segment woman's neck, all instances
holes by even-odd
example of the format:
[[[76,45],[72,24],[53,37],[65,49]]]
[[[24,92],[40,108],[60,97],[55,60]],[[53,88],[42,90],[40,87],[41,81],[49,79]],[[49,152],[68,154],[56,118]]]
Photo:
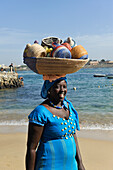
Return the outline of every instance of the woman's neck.
[[[61,106],[63,105],[63,101],[57,101],[52,99],[48,99],[49,103],[51,103],[51,102],[56,106],[62,107]]]

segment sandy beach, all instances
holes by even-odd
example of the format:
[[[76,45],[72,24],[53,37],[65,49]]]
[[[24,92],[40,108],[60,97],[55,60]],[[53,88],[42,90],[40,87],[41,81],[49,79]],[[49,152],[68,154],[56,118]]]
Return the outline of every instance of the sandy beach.
[[[107,133],[110,137],[112,133],[110,131],[110,135],[109,133],[106,132],[105,135],[104,135],[100,137],[100,136],[99,132],[96,136],[96,132],[90,132],[81,130],[79,133],[78,137],[79,145],[81,152],[83,160],[86,170],[113,170],[113,140],[109,138],[106,141]],[[25,158],[26,148],[27,136],[27,132],[15,132],[15,130],[11,131],[13,132],[7,133],[0,133],[0,170],[25,170]],[[2,125],[1,127],[0,129],[2,129]],[[102,137],[104,136],[105,138]]]

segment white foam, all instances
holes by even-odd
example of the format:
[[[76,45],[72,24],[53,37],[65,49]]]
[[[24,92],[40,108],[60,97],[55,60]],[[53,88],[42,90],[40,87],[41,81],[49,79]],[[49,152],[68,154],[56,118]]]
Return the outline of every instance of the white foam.
[[[97,124],[99,125],[94,125],[82,126],[81,129],[88,130],[113,130],[113,124],[107,125],[101,125]]]
[[[28,122],[25,122],[25,120],[17,121],[14,120],[10,121],[6,121],[0,122],[0,126],[19,126],[28,125]]]
[[[86,130],[113,130],[113,124],[105,125],[107,124],[103,125],[98,124],[92,125],[82,125],[81,123],[80,127],[81,129]],[[18,121],[14,120],[8,121],[4,121],[0,122],[0,126],[25,126],[29,124],[27,123],[29,122],[25,121],[25,119]]]

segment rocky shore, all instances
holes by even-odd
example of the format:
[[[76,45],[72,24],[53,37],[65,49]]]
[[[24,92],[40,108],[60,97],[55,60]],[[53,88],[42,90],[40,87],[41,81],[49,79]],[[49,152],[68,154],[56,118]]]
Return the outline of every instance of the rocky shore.
[[[23,78],[21,77],[19,78],[17,73],[13,72],[0,72],[0,89],[9,88],[15,88],[20,87],[24,85],[23,82]]]
[[[83,67],[85,68],[113,68],[113,64],[107,64],[104,63],[102,64],[93,65],[87,64]]]

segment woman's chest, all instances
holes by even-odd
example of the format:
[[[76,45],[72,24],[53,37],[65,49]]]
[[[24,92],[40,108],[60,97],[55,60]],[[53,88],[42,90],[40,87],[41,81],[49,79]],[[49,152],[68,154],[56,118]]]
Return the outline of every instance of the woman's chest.
[[[51,115],[48,119],[48,120],[44,128],[44,130],[42,138],[54,139],[67,137],[71,137],[71,135],[73,135],[75,133],[76,129],[76,119],[74,114],[72,113],[71,112],[68,116],[68,119],[62,118],[56,115],[52,115],[51,113]]]
[[[51,109],[50,111],[53,115],[62,119],[64,118],[64,119],[68,120],[70,113],[70,112],[67,108],[66,110],[62,109],[57,110],[55,109]]]

